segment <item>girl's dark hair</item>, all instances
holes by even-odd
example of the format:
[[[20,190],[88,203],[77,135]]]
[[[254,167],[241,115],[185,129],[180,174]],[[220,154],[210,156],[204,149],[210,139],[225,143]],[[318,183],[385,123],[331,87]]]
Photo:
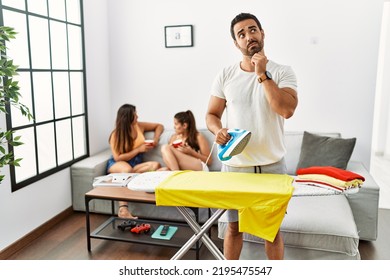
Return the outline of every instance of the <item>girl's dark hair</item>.
[[[116,142],[114,145],[115,150],[120,153],[124,153],[129,151],[133,148],[133,144],[134,140],[131,136],[132,132],[132,128],[131,124],[133,123],[135,117],[136,111],[136,106],[128,104],[123,104],[118,110],[116,120],[116,126],[114,130]],[[111,138],[112,133],[109,137]]]
[[[196,151],[200,150],[199,144],[197,140],[198,131],[196,127],[196,122],[193,113],[189,110],[188,110],[184,112],[180,112],[176,114],[175,114],[174,118],[182,125],[186,123],[187,124],[188,132],[188,136],[186,142],[188,145]]]
[[[256,16],[253,15],[249,13],[241,13],[235,17],[231,22],[230,32],[233,39],[234,40],[236,40],[234,32],[234,27],[237,23],[247,19],[253,19],[256,23],[261,31],[262,29],[262,27],[259,21]]]

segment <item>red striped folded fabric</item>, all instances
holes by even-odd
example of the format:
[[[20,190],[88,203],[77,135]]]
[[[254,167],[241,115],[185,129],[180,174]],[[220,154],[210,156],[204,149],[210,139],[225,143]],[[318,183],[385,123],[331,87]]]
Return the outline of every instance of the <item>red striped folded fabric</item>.
[[[320,187],[332,190],[338,192],[338,193],[341,192],[345,191],[345,188],[340,187],[327,183],[319,181],[313,180],[309,180],[295,179],[295,181],[296,183],[305,185],[314,186]]]
[[[365,181],[364,177],[356,173],[338,168],[330,166],[313,166],[311,167],[298,169],[297,171],[297,175],[312,174],[318,174],[327,175],[343,181],[349,181],[353,180],[358,179]]]

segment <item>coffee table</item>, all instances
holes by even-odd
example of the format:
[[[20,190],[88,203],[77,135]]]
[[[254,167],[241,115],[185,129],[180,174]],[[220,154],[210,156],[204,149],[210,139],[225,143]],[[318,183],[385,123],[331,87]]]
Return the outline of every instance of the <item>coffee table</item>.
[[[87,243],[88,251],[91,251],[91,238],[145,244],[181,248],[187,241],[189,236],[193,234],[193,232],[187,223],[146,219],[136,219],[137,223],[147,223],[151,225],[152,229],[149,233],[136,234],[121,230],[117,228],[119,224],[128,219],[122,219],[115,216],[115,201],[124,201],[151,204],[155,205],[155,194],[131,190],[126,187],[96,187],[85,194]],[[91,231],[89,202],[95,199],[107,200],[111,201],[111,208],[112,216],[92,232]],[[178,227],[178,229],[174,236],[169,240],[151,239],[151,235],[158,226],[163,224],[167,224]],[[199,259],[199,253],[201,244],[198,241],[191,249],[196,251],[196,259]],[[194,208],[190,207],[191,211],[195,214],[195,218],[198,223],[199,217],[198,208]]]

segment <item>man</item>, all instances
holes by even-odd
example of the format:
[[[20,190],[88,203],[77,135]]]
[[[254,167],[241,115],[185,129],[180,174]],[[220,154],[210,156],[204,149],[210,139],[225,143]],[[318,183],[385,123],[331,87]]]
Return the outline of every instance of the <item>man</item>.
[[[229,160],[223,162],[222,172],[241,172],[285,174],[286,170],[284,158],[285,153],[284,134],[284,119],[288,119],[293,115],[298,103],[297,92],[297,82],[294,72],[290,67],[277,64],[266,57],[264,50],[264,42],[265,34],[258,19],[253,14],[241,13],[232,20],[230,31],[235,45],[242,53],[242,61],[224,69],[217,75],[212,86],[206,120],[208,128],[216,137],[216,144],[226,144],[231,137],[226,130],[236,128],[249,130],[253,134],[248,144],[242,153],[233,157]],[[224,241],[225,255],[226,259],[239,259],[243,242],[242,234],[238,229],[238,214],[236,210],[227,210],[228,223],[229,221]],[[284,259],[284,241],[279,231],[273,242],[265,241],[265,251],[269,259]],[[226,128],[222,126],[221,118],[226,108]]]

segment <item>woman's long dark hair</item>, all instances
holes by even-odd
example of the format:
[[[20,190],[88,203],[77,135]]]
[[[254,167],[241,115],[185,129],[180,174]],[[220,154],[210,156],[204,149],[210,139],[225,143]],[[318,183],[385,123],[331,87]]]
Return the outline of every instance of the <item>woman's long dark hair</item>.
[[[136,107],[132,105],[128,104],[123,104],[118,110],[116,120],[116,126],[113,132],[111,133],[110,138],[113,133],[115,134],[115,138],[116,142],[114,144],[114,150],[120,153],[125,153],[130,151],[133,147],[134,140],[131,135],[132,133],[132,128],[131,124],[133,123],[135,117],[136,111]]]
[[[186,111],[177,113],[174,117],[180,124],[187,124],[188,133],[188,137],[187,138],[186,143],[197,152],[200,150],[199,144],[197,140],[198,131],[196,127],[196,122],[193,113],[189,110]]]

